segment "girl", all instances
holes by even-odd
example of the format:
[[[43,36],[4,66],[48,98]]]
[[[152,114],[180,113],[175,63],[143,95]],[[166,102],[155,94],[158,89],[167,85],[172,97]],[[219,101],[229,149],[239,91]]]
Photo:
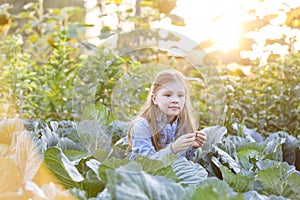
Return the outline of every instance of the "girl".
[[[192,108],[189,96],[189,91],[188,84],[184,76],[178,71],[168,69],[160,72],[156,77],[152,85],[146,102],[139,115],[133,122],[128,131],[128,137],[129,149],[131,152],[129,155],[129,159],[134,159],[139,154],[154,159],[161,159],[168,154],[176,154],[179,156],[185,156],[189,159],[191,159],[196,148],[202,146],[206,140],[206,133],[199,131],[195,131],[194,117],[192,112]]]

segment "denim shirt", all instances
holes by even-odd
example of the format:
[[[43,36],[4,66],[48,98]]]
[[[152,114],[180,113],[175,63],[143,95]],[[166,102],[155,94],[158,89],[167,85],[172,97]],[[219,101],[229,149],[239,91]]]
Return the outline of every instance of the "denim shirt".
[[[179,121],[177,120],[172,123],[172,126],[170,123],[162,124],[160,132],[160,141],[162,146],[162,150],[156,151],[152,143],[151,138],[151,134],[149,124],[145,118],[141,117],[137,119],[132,127],[131,132],[132,150],[128,158],[133,160],[139,154],[143,156],[146,156],[152,159],[158,159],[158,160],[162,159],[165,155],[174,153],[171,150],[171,144],[174,142],[176,130],[178,129]],[[185,156],[188,159],[192,159],[194,151],[197,150],[191,147],[185,151],[178,152],[176,155],[179,157]]]

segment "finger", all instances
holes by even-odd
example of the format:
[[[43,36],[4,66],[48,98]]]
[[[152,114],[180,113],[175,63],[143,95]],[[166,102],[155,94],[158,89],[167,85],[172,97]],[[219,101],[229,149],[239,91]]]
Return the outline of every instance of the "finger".
[[[177,142],[179,145],[184,146],[189,146],[193,143],[192,142],[196,140],[196,138],[194,137],[190,137],[192,138],[180,138]]]
[[[191,145],[192,144],[182,144],[180,147],[180,151],[188,149]]]
[[[204,142],[208,140],[207,139],[206,137],[197,137],[196,140]]]
[[[196,135],[199,136],[206,136],[206,133],[202,131],[196,131]]]
[[[183,146],[187,146],[190,147],[193,143],[195,140],[187,140],[182,143]]]
[[[197,135],[194,133],[188,133],[184,135],[186,136],[184,137],[188,138],[195,137]]]
[[[189,135],[191,134],[187,135],[187,133],[185,137],[182,137],[182,140],[185,141],[192,141],[196,139],[196,138],[195,134]]]
[[[207,140],[206,134],[197,134],[196,137],[202,139],[203,140]]]
[[[198,143],[200,142],[194,141],[193,140],[192,147],[196,147],[197,148],[201,146],[202,145]]]
[[[195,141],[194,140],[191,146],[196,148],[200,147],[199,143]]]
[[[195,141],[200,147],[204,144],[200,141],[196,141],[198,140]]]

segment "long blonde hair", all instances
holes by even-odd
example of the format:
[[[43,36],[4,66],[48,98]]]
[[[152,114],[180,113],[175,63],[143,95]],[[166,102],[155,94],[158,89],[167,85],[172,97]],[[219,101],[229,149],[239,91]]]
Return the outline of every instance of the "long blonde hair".
[[[195,132],[196,128],[194,112],[190,99],[189,90],[189,86],[187,81],[183,74],[175,70],[167,69],[158,73],[152,85],[146,101],[139,114],[137,117],[142,117],[146,119],[149,124],[150,132],[151,130],[151,139],[153,145],[157,151],[161,149],[162,145],[160,139],[160,134],[158,128],[159,124],[162,120],[162,113],[159,109],[158,106],[153,103],[152,99],[152,95],[156,94],[158,90],[162,88],[165,85],[172,82],[179,82],[183,84],[185,92],[185,104],[181,112],[178,117],[179,121],[179,126],[177,131],[175,135],[175,139],[182,133],[188,133]],[[131,136],[131,131],[132,127],[136,120],[134,120],[128,131],[127,138],[128,136],[128,141],[129,145],[128,150],[131,150],[132,145]]]

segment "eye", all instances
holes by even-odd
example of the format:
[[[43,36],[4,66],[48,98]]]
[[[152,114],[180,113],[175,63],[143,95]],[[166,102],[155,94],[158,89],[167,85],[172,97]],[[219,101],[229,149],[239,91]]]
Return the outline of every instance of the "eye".
[[[168,97],[171,97],[171,94],[167,93],[162,96]]]
[[[182,98],[186,95],[183,94],[179,94],[178,97]]]

